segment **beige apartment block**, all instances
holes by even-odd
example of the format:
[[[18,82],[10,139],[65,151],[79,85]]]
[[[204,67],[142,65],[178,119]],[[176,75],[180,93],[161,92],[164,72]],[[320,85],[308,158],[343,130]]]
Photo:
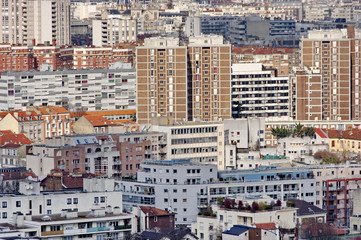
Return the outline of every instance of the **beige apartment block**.
[[[187,47],[179,45],[179,39],[175,38],[149,38],[144,40],[144,46],[137,48],[136,53],[137,59],[136,63],[137,75],[137,119],[139,124],[150,124],[152,118],[160,116],[170,116],[176,121],[183,121],[187,119]]]
[[[359,91],[360,89],[358,72],[360,68],[359,59],[359,53],[355,54],[359,49],[357,43],[359,43],[360,35],[352,26],[347,29],[327,30],[318,30],[310,31],[307,38],[301,38],[301,62],[304,69],[309,69],[312,73],[316,73],[320,75],[311,75],[300,72],[298,83],[297,96],[301,97],[300,99],[296,98],[296,105],[300,107],[302,104],[305,108],[297,109],[296,113],[297,120],[316,120],[316,118],[320,120],[351,120],[360,118]]]
[[[191,38],[190,39],[188,46],[181,45],[178,38],[151,38],[145,39],[144,46],[137,48],[136,57],[137,55],[137,115],[138,123],[143,124],[151,124],[152,118],[165,116],[173,118],[174,122],[199,120],[200,121],[217,121],[231,117],[231,45],[223,43],[223,37],[219,36],[200,36]]]
[[[188,67],[188,89],[189,111],[188,120],[217,121],[223,119],[227,119],[231,117],[231,44],[223,44],[223,36],[203,35],[202,36],[190,37],[188,47],[189,62]]]

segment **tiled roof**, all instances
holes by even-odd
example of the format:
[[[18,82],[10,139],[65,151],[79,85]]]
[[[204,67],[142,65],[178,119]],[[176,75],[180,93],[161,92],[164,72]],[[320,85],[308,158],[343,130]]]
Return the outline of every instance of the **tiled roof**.
[[[156,216],[167,215],[171,215],[174,213],[170,213],[164,210],[152,207],[148,207],[142,206],[140,208],[143,212],[149,216]]]
[[[93,126],[105,126],[114,125],[114,123],[105,118],[101,116],[92,116],[86,115],[82,117],[86,118]]]
[[[38,110],[42,115],[55,114],[65,114],[70,112],[63,107],[56,107],[52,106],[48,106],[46,107],[39,107]]]
[[[255,224],[256,227],[261,229],[268,230],[272,230],[277,229],[276,224],[274,222],[271,222],[267,223],[259,223]]]
[[[328,135],[329,138],[349,139],[358,140],[361,140],[361,131],[360,129],[352,128],[354,129],[346,130],[340,130],[328,129],[323,131]]]
[[[2,130],[4,131],[0,131],[0,146],[7,147],[16,147],[27,144],[31,144],[33,142],[23,134],[16,134],[9,130]]]
[[[25,179],[29,177],[36,178],[37,176],[30,170],[25,170],[21,171],[15,171],[1,172],[1,173],[3,176],[3,180],[18,180]]]
[[[134,115],[136,114],[136,110],[112,110],[110,111],[96,111],[86,112],[86,115],[101,116],[119,115]]]
[[[323,138],[328,138],[324,131],[323,130],[319,128],[316,128],[314,129],[316,134],[320,137]]]
[[[16,120],[20,122],[31,121],[40,121],[40,114],[33,110],[29,111],[20,111],[2,112],[0,114],[0,120],[9,114],[11,114]]]

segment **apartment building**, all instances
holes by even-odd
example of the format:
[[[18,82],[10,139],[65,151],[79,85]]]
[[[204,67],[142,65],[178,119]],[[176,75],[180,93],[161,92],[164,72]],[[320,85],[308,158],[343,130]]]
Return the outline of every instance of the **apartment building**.
[[[188,46],[181,46],[178,38],[153,38],[145,39],[144,47],[137,47],[137,94],[138,98],[137,115],[138,123],[145,124],[150,124],[152,119],[159,116],[164,116],[173,117],[174,121],[198,120],[211,121],[218,120],[224,118],[230,118],[230,94],[229,90],[230,84],[230,45],[223,43],[223,38],[218,36],[200,36],[196,37],[191,37]]]
[[[120,61],[133,64],[134,56],[134,44],[129,43],[114,47],[92,47],[68,46],[69,45],[59,46],[54,39],[51,43],[47,42],[44,44],[37,44],[33,41],[32,46],[4,43],[0,45],[0,72],[15,71],[21,71],[40,70],[46,66],[46,70],[83,69],[108,68]]]
[[[326,166],[314,167],[313,170],[316,182],[316,201],[315,205],[326,210],[327,218],[327,222],[336,224],[338,226],[349,226],[349,218],[352,214],[352,200],[353,202],[352,193],[357,189],[359,189],[359,183],[361,179],[361,166],[354,164],[350,165],[346,165]]]
[[[289,76],[292,68],[299,65],[299,55],[296,48],[276,48],[268,47],[246,46],[241,47],[232,47],[232,63],[244,63],[255,62],[262,63],[266,69],[277,69],[277,76]]]
[[[217,36],[210,35],[206,36],[189,37],[188,52],[189,59],[188,70],[188,98],[191,99],[188,103],[188,120],[218,121],[220,119],[227,119],[231,117],[231,98],[230,100],[231,93],[230,89],[231,85],[231,48],[230,44],[223,44],[223,36]]]
[[[273,70],[263,70],[263,67],[261,63],[252,63],[248,64],[244,63],[245,64],[232,64],[232,116],[236,118],[245,117],[263,117],[286,116],[290,116],[290,88],[289,79],[287,76],[281,77],[276,76]]]
[[[2,9],[2,13],[5,17],[0,20],[1,31],[0,32],[0,41],[4,43],[17,44],[24,44],[31,45],[33,39],[40,43],[44,43],[46,40],[50,42],[55,39],[58,44],[63,45],[70,43],[70,1],[48,0],[35,0],[31,1],[19,0],[10,0],[12,1],[2,0],[1,3]]]
[[[114,180],[97,178],[89,179],[84,178],[83,182],[89,182],[85,186],[89,186],[97,184],[105,188],[102,190],[93,190],[96,188],[84,187],[84,191],[72,191],[68,190],[65,194],[65,191],[56,191],[40,192],[40,182],[25,180],[19,182],[19,193],[5,194],[1,198],[0,223],[9,223],[16,213],[20,212],[25,215],[33,216],[47,214],[57,214],[61,213],[62,209],[78,209],[78,211],[87,211],[95,206],[104,208],[109,205],[114,206],[118,206],[122,201],[122,195],[118,192],[114,191]]]
[[[62,106],[72,110],[90,111],[101,110],[135,109],[135,70],[128,64],[120,64],[111,69],[83,70],[72,71],[70,70],[65,71],[39,72],[30,71],[28,72],[9,72],[1,74],[1,89],[0,94],[3,98],[0,102],[0,109],[5,110],[20,109],[25,106]]]
[[[138,172],[137,181],[118,181],[118,186],[123,195],[123,207],[130,210],[133,205],[140,206],[147,206],[170,210],[176,213],[176,226],[189,225],[196,220],[196,217],[200,209],[205,209],[211,204],[217,202],[217,198],[221,197],[240,196],[246,196],[255,197],[263,194],[275,199],[279,199],[283,201],[296,198],[315,203],[316,199],[314,194],[315,188],[315,183],[312,170],[306,169],[287,169],[272,167],[260,168],[256,170],[240,170],[217,172],[216,166],[212,164],[195,164],[186,159],[174,159],[172,160],[143,162],[141,166],[143,170]]]
[[[121,165],[119,153],[116,147],[115,141],[108,135],[99,136],[81,135],[75,135],[73,136],[63,136],[57,139],[56,138],[50,139],[46,145],[36,145],[32,146],[27,149],[27,167],[31,168],[37,175],[45,175],[51,172],[51,170],[56,168],[71,172],[80,171],[84,171],[95,174],[117,178],[121,177]]]
[[[296,89],[297,94],[304,98],[296,99],[297,112],[296,116],[298,120],[306,120],[312,115],[311,119],[328,120],[348,120],[360,118],[360,110],[358,93],[357,72],[354,74],[352,69],[360,65],[355,55],[356,47],[355,42],[358,42],[358,35],[355,36],[355,29],[351,27],[347,29],[322,31],[318,30],[310,31],[307,38],[301,38],[301,61],[302,67],[310,69],[314,73],[320,74],[321,78],[318,76],[309,76],[309,74],[301,73],[303,79],[308,77],[307,85],[300,83],[301,79],[296,81],[300,84]],[[303,99],[309,96],[312,97],[307,101]],[[305,111],[307,114],[300,113]]]
[[[277,141],[276,137],[271,134],[272,128],[290,128],[294,127],[296,123],[299,123],[305,127],[311,127],[325,129],[341,130],[345,130],[353,128],[358,128],[360,124],[360,121],[347,121],[325,120],[303,120],[295,122],[292,118],[265,118],[265,143],[267,147],[273,146],[277,146]]]
[[[26,146],[32,143],[24,134],[16,134],[9,130],[5,130],[0,132],[0,164],[1,168],[5,168],[12,167],[22,166],[26,165],[25,159],[27,158],[25,152]]]
[[[128,132],[123,134],[106,134],[70,135],[47,139],[46,144],[29,146],[26,151],[27,167],[31,168],[37,175],[45,175],[51,172],[52,169],[60,169],[71,172],[75,172],[82,171],[99,175],[117,178],[124,176],[130,177],[134,176],[139,169],[142,161],[149,160],[160,160],[164,159],[166,151],[166,144],[164,141],[165,136],[161,133],[132,133]]]
[[[120,15],[119,16],[115,15],[109,15],[102,19],[97,20],[93,20],[92,24],[93,46],[114,46],[117,44],[124,42],[133,42],[137,41],[137,20],[130,18],[126,18]]]
[[[43,129],[45,130],[43,134],[44,134],[43,139],[53,137],[70,134],[70,123],[71,123],[69,111],[62,107],[47,106],[45,107],[41,107],[35,108],[35,111],[40,113],[41,115],[42,120],[44,121],[44,125]]]
[[[27,217],[19,213],[16,215],[12,225],[10,224],[11,227],[16,226],[19,232],[23,232],[25,237],[36,236],[40,239],[48,239],[71,238],[79,239],[84,237],[98,239],[112,238],[113,239],[122,239],[134,232],[134,215],[122,213],[118,206],[113,209],[110,205],[107,209],[94,207],[89,211],[80,212],[78,209],[64,209],[60,214],[51,214]]]
[[[152,118],[160,116],[169,116],[173,117],[175,121],[182,121],[186,120],[188,115],[187,100],[187,50],[186,46],[179,46],[179,38],[147,38],[144,42],[144,46],[136,48],[137,90],[137,119],[139,124],[150,124]]]
[[[279,239],[280,235],[282,235],[284,239],[289,239],[290,236],[294,237],[294,233],[296,226],[296,219],[295,217],[297,209],[293,207],[289,207],[285,206],[267,210],[259,211],[251,211],[235,209],[228,209],[213,204],[211,207],[216,216],[214,217],[197,216],[197,221],[192,224],[192,232],[195,232],[200,239],[209,240],[216,238],[218,229],[222,231],[223,234],[227,233],[230,228],[241,224],[250,227],[261,228],[267,226],[261,235],[259,235],[260,239]],[[253,199],[254,202],[261,202],[260,199]],[[237,238],[240,239],[252,239],[251,234],[250,238]],[[226,239],[232,239],[231,237],[225,238]]]
[[[16,215],[16,223],[20,223],[24,227],[30,227],[36,229],[36,235],[41,239],[75,238],[76,239],[87,237],[87,238],[100,239],[110,238],[113,239],[124,239],[132,233],[136,231],[134,222],[135,218],[133,214],[122,213],[118,206],[114,208],[110,206],[106,208],[97,208],[95,207],[88,211],[81,212],[76,209],[65,209],[59,214],[52,214],[33,216],[29,219],[25,219],[24,215]]]
[[[217,165],[218,169],[225,169],[225,165],[224,130],[224,124],[217,122],[212,123],[208,122],[185,122],[178,124],[169,124],[155,123],[151,126],[153,131],[162,132],[166,134],[167,152],[164,152],[168,159],[175,159],[186,158],[196,163],[208,163]]]
[[[25,135],[27,137],[33,142],[44,142],[44,122],[42,119],[41,114],[33,110],[23,111],[1,112],[0,116],[0,130],[10,130],[18,135],[20,133]]]

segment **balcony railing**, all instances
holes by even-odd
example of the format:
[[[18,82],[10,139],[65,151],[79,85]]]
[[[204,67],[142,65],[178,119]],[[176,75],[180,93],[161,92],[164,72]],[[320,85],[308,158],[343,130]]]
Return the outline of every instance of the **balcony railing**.
[[[120,226],[115,226],[114,229],[117,230],[121,230],[130,229],[133,227],[130,225],[118,225]]]
[[[110,231],[110,228],[106,227],[95,227],[93,228],[88,228],[87,231],[88,233],[91,232],[107,231]]]
[[[64,233],[64,231],[62,230],[58,230],[60,231],[51,231],[41,232],[41,236],[45,236],[58,235],[63,235]]]

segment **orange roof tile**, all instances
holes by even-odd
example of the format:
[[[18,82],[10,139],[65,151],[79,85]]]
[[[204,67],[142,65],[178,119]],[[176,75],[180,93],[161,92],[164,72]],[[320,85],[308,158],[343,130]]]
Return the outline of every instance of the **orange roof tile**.
[[[346,130],[341,130],[327,129],[323,131],[328,135],[329,138],[351,139],[356,140],[361,140],[361,131],[360,129],[352,128],[354,129]]]
[[[103,126],[114,125],[114,123],[105,118],[101,116],[92,116],[86,115],[82,117],[86,118],[93,126]]]
[[[38,109],[41,113],[41,114],[45,115],[50,114],[63,114],[68,113],[70,112],[63,107],[48,106],[46,107],[39,107]]]
[[[136,110],[111,110],[109,111],[98,111],[86,112],[87,115],[100,116],[118,115],[134,115],[136,114]]]
[[[276,224],[274,222],[271,222],[267,223],[259,223],[255,224],[256,227],[261,229],[268,230],[272,230],[277,229]]]
[[[120,119],[118,120],[113,120],[114,123],[118,125],[119,123],[119,125],[123,125],[123,123],[133,124],[137,123],[131,119]]]
[[[314,129],[316,134],[320,136],[322,138],[329,138],[327,136],[322,129],[318,128],[316,128]]]
[[[31,121],[40,121],[40,114],[33,110],[29,110],[31,111],[20,111],[2,112],[0,114],[0,120],[9,114],[11,114],[16,120],[20,122]]]
[[[170,215],[174,213],[170,213],[167,211],[153,207],[146,207],[142,206],[140,207],[143,212],[149,216],[155,216],[166,215]]]
[[[23,134],[16,134],[9,130],[2,130],[4,131],[0,131],[0,146],[12,147],[16,147],[27,144],[31,144],[33,142]]]

